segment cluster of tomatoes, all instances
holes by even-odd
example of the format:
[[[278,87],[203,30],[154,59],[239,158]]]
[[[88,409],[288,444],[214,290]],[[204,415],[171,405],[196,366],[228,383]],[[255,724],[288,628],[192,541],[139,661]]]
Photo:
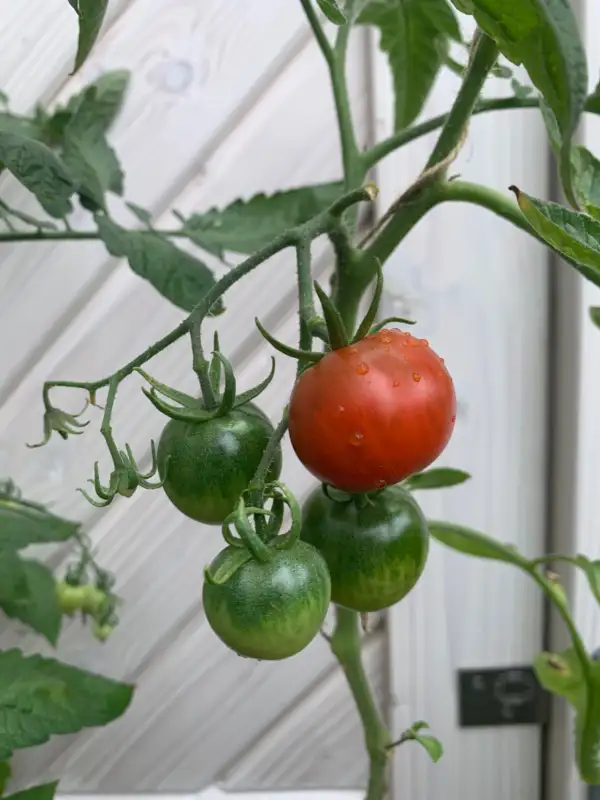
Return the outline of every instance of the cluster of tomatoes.
[[[208,574],[221,577],[204,581],[203,600],[208,621],[221,640],[240,655],[263,659],[287,658],[303,649],[320,631],[330,602],[361,612],[377,611],[399,602],[415,585],[425,566],[430,538],[421,509],[400,482],[434,462],[446,445],[454,428],[456,400],[452,380],[442,361],[424,340],[394,329],[376,332],[351,345],[330,352],[299,375],[289,402],[289,435],[296,454],[305,467],[321,482],[304,504],[299,541],[273,531],[259,550],[246,548],[241,540],[230,542],[209,568]],[[183,514],[204,523],[221,525],[228,520],[255,473],[273,429],[267,417],[250,402],[224,415],[200,422],[168,421],[158,446],[158,466],[168,497]],[[267,480],[276,481],[282,469],[279,451],[271,464]]]

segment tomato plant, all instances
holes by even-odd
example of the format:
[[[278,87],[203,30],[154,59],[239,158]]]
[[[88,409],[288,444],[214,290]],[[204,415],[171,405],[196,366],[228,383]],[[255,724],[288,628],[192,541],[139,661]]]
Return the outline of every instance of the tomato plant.
[[[332,601],[336,622],[329,640],[353,693],[364,729],[370,761],[367,800],[385,798],[390,749],[417,740],[437,761],[442,746],[417,723],[395,739],[377,709],[364,674],[357,614],[393,607],[412,590],[425,568],[430,536],[461,553],[511,564],[532,578],[565,620],[572,644],[565,652],[538,655],[535,671],[544,687],[572,703],[576,716],[575,756],[582,779],[600,785],[600,674],[568,609],[565,591],[544,565],[558,559],[582,571],[599,603],[598,563],[581,555],[528,558],[484,534],[453,524],[425,519],[413,493],[463,483],[467,474],[444,466],[427,470],[445,449],[455,426],[456,400],[451,374],[429,343],[397,328],[411,320],[379,320],[384,263],[428,212],[442,203],[469,202],[485,208],[544,242],[582,276],[600,287],[600,161],[572,141],[583,111],[600,114],[600,89],[589,95],[585,52],[569,3],[514,0],[430,0],[431,13],[423,14],[422,4],[375,0],[298,0],[329,70],[341,148],[342,180],[253,197],[185,217],[175,212],[180,227],[163,231],[152,225],[152,211],[127,203],[141,227],[125,228],[112,219],[109,194],[123,195],[122,171],[107,136],[123,100],[128,78],[121,72],[105,75],[50,112],[39,105],[31,115],[0,111],[0,165],[35,196],[46,216],[40,220],[0,200],[0,241],[98,239],[186,315],[173,329],[107,377],[91,381],[47,381],[43,386],[43,446],[55,433],[64,439],[83,432],[82,414],[106,390],[100,431],[113,467],[104,483],[94,462],[91,503],[102,507],[131,498],[139,489],[163,490],[177,510],[196,521],[220,526],[225,546],[206,569],[202,593],[205,616],[217,636],[238,655],[275,661],[298,653],[318,635]],[[103,641],[116,623],[112,578],[96,565],[78,528],[22,501],[0,494],[0,608],[56,643],[62,613],[93,617],[95,635]],[[277,427],[253,403],[273,378],[274,371],[255,388],[238,393],[233,365],[220,351],[216,334],[210,359],[205,353],[204,320],[226,313],[223,299],[229,289],[277,253],[294,252],[298,293],[299,347],[275,341],[257,319],[259,331],[274,348],[298,360],[297,378]],[[475,114],[502,108],[531,108],[542,112],[570,209],[542,201],[513,186],[514,197],[462,180],[450,171]],[[27,710],[43,676],[74,689],[78,708],[43,708],[33,726],[11,707],[0,727],[0,765],[17,748],[40,743],[54,733],[108,721],[125,710],[132,687],[98,679],[93,688],[97,704],[88,714],[82,687],[94,684],[90,676],[55,662],[30,660],[18,651],[0,651],[2,675],[24,687]],[[354,131],[346,74],[349,35],[355,24],[376,29],[389,60],[396,98],[394,133],[362,150]],[[414,139],[440,128],[436,142],[418,177],[365,232],[359,230],[359,206],[374,202],[378,190],[366,178],[386,156]],[[151,441],[143,472],[128,444],[118,445],[111,423],[119,386],[136,370],[144,376],[146,398],[168,419],[156,448]],[[141,367],[183,337],[189,337],[192,367],[199,394],[191,397],[148,376]],[[58,585],[44,564],[21,559],[17,552],[31,544],[72,540],[81,548],[80,558]],[[305,503],[303,517],[291,490],[277,482],[282,466],[281,442],[288,431],[299,461],[321,482]],[[74,69],[82,66],[102,28],[109,0],[93,3],[68,0],[81,29]],[[451,67],[461,84],[448,114],[415,124],[441,68]],[[327,238],[334,266],[329,294],[313,281],[312,243],[318,238]],[[53,405],[53,390],[61,386],[87,393],[84,411],[73,414]],[[481,96],[488,76],[510,80],[511,95],[500,99]],[[471,41],[465,41],[456,11],[473,16],[477,26]],[[75,230],[70,219],[76,203],[87,212],[90,230]],[[30,800],[51,800],[55,784],[35,788]],[[509,63],[522,64],[533,85],[522,85]],[[205,254],[226,266],[219,280],[205,262]],[[357,315],[366,291],[374,285],[372,299],[361,322]],[[456,59],[449,48],[469,49]],[[244,256],[233,267],[229,253]],[[291,528],[282,534],[287,509]]]
[[[332,499],[319,487],[314,490],[303,506],[302,539],[317,548],[325,558],[331,577],[331,596],[333,602],[356,611],[365,612],[377,611],[395,604],[413,589],[424,569],[429,549],[429,534],[426,521],[419,506],[408,492],[400,486],[392,486],[366,499],[351,498],[343,501]]]
[[[182,513],[195,520],[209,524],[221,524],[233,510],[241,494],[247,487],[256,470],[273,431],[271,423],[257,407],[249,403],[226,414],[205,421],[189,422],[173,419],[166,424],[158,443],[158,468],[165,492],[171,501]],[[279,448],[269,468],[268,481],[279,478],[282,460]]]
[[[321,481],[349,492],[366,492],[397,483],[412,473],[422,470],[439,456],[450,438],[456,418],[456,399],[452,380],[443,362],[425,340],[395,329],[384,329],[349,346],[335,350],[300,375],[291,395],[289,409],[289,433],[294,450],[306,468]]]

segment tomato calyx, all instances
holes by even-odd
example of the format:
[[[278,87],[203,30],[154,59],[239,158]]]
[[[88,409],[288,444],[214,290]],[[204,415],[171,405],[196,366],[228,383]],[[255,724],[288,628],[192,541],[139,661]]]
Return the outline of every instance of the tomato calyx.
[[[266,389],[273,379],[275,370],[275,360],[271,358],[271,368],[267,377],[254,388],[238,394],[236,380],[232,365],[219,349],[218,335],[215,333],[213,353],[209,367],[209,379],[218,403],[214,409],[208,409],[203,399],[191,396],[158,381],[140,368],[135,369],[151,385],[150,389],[143,387],[142,391],[145,395],[159,411],[172,419],[184,422],[198,423],[226,415],[232,411],[252,401]],[[176,405],[165,400],[164,398],[175,401]]]
[[[315,291],[320,301],[323,313],[323,318],[317,317],[310,319],[309,324],[312,335],[324,342],[325,347],[323,352],[303,350],[288,345],[278,340],[267,331],[259,320],[255,318],[255,323],[262,336],[274,349],[283,354],[301,361],[307,362],[307,366],[318,362],[329,352],[347,347],[380,330],[388,324],[394,322],[411,325],[415,324],[414,320],[397,317],[388,317],[383,322],[375,323],[383,290],[383,274],[380,262],[376,260],[376,281],[373,295],[368,309],[354,336],[350,337],[346,329],[342,318],[335,305],[316,280],[314,284]]]
[[[372,504],[374,498],[382,492],[386,487],[365,493],[355,493],[347,492],[325,483],[321,483],[321,488],[322,492],[330,501],[344,505],[352,503],[359,509]]]
[[[211,585],[220,585],[225,583],[245,564],[252,560],[264,563],[268,562],[276,552],[292,548],[299,540],[301,529],[301,511],[296,499],[286,486],[279,482],[273,482],[265,486],[263,493],[264,498],[271,501],[271,508],[246,505],[243,494],[239,499],[237,507],[225,520],[222,526],[222,535],[229,547],[217,570],[206,566],[204,572],[205,578]],[[283,521],[284,510],[287,505],[290,512],[291,522],[289,530],[284,533],[280,533]],[[257,532],[256,517],[264,517],[268,520],[261,537]],[[235,528],[235,534],[230,527]],[[254,525],[251,518],[255,520]]]
[[[105,436],[113,461],[113,469],[110,474],[108,485],[103,486],[99,472],[99,462],[94,462],[94,478],[87,481],[93,486],[98,499],[92,498],[88,492],[81,488],[77,490],[85,497],[87,501],[96,507],[106,507],[118,495],[128,498],[132,496],[139,487],[146,489],[157,489],[162,487],[164,481],[160,480],[152,481],[157,472],[157,464],[156,447],[154,441],[150,441],[151,457],[151,466],[147,472],[141,472],[129,444],[125,444],[125,450],[119,450],[109,431]]]

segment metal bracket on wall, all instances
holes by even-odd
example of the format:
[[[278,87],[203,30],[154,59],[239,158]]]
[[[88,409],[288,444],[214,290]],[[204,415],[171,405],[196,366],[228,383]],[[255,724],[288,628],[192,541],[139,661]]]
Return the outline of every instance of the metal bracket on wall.
[[[459,721],[460,727],[514,725],[543,725],[549,721],[549,695],[539,684],[531,666],[515,666],[504,668],[489,668],[462,670],[458,673]]]

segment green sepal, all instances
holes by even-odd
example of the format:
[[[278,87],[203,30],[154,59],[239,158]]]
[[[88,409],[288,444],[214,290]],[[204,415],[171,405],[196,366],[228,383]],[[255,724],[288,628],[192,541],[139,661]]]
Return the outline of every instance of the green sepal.
[[[218,332],[214,331],[213,348],[213,356],[210,363],[209,370],[209,377],[214,391],[217,395],[220,394],[221,376],[221,362],[218,356],[220,350]]]
[[[235,405],[237,388],[236,380],[233,368],[230,361],[222,354],[218,351],[214,351],[213,356],[221,363],[224,373],[224,386],[218,407],[215,412],[215,416],[223,416],[231,412]]]
[[[138,367],[136,370],[147,382],[151,384],[152,388],[169,398],[178,402],[184,407],[195,408],[199,405],[199,400],[196,398],[186,394],[158,381],[142,369]]]
[[[217,568],[211,572],[207,565],[204,569],[204,575],[206,580],[213,585],[222,585],[232,578],[235,573],[245,564],[254,559],[253,556],[247,548],[242,545],[242,547],[232,547],[226,551],[222,551],[227,555],[223,555],[221,562]]]
[[[275,372],[275,368],[276,364],[275,359],[271,356],[271,368],[269,373],[265,379],[254,388],[240,394],[235,401],[233,407],[238,408],[247,403],[253,400],[263,392],[269,385],[273,379]]]
[[[289,489],[282,482],[274,482],[267,487],[266,492],[268,494],[272,492],[271,496],[277,499],[281,499],[285,505],[289,508],[291,516],[291,523],[290,528],[286,533],[279,535],[277,533],[273,541],[274,545],[277,549],[289,549],[297,542],[300,536],[302,521],[302,516],[300,507],[295,497]]]
[[[383,290],[384,282],[383,273],[380,260],[376,259],[376,283],[375,288],[371,302],[367,311],[352,340],[352,344],[363,339],[371,332],[371,328],[375,321],[379,307]]]
[[[315,363],[322,359],[325,354],[316,352],[304,351],[294,348],[283,343],[274,338],[262,325],[256,317],[255,322],[258,329],[261,334],[271,346],[279,352],[283,354],[296,359]]]
[[[393,317],[388,317],[372,326],[369,332],[371,334],[378,332],[392,323],[395,323],[411,325],[417,324],[415,320],[410,320],[405,318],[397,317],[391,316]]]
[[[315,280],[314,287],[321,304],[325,321],[327,327],[329,338],[329,343],[332,350],[344,348],[348,346],[349,342],[349,338],[340,314],[331,299]]]

